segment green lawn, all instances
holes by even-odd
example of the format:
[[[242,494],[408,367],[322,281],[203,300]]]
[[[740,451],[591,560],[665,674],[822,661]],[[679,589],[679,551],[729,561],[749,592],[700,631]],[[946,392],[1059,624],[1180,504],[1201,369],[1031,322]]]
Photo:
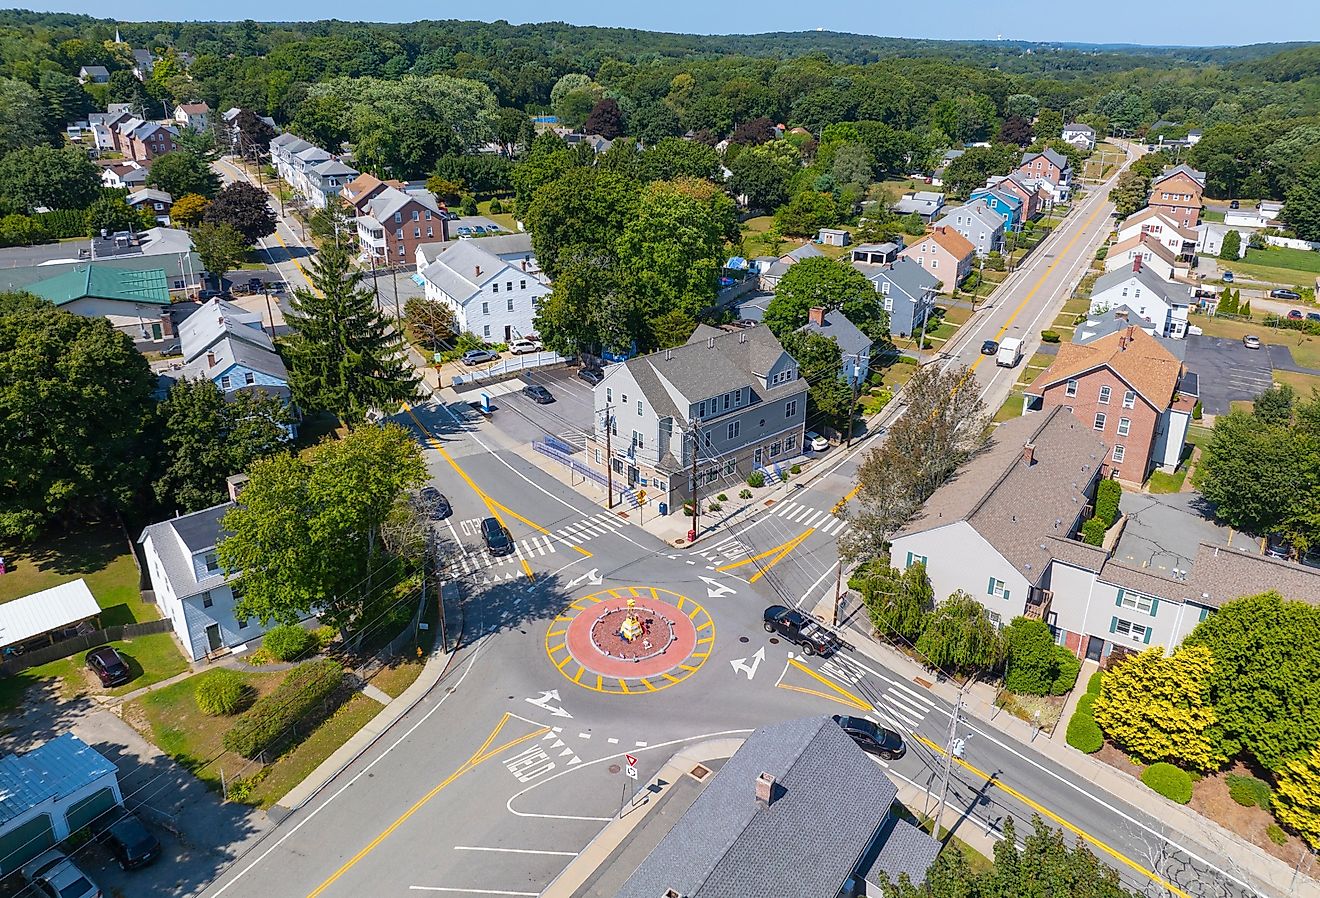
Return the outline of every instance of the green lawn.
[[[1276,381],[1292,386],[1299,396],[1309,398],[1314,390],[1320,389],[1320,377],[1301,373],[1274,369],[1273,376]]]
[[[289,791],[309,775],[325,760],[379,713],[384,706],[360,693],[351,698],[295,748],[267,768],[265,773],[247,801],[263,808],[269,808],[280,800]]]
[[[9,572],[0,578],[0,602],[8,601],[82,577],[103,611],[100,620],[103,627],[158,619],[156,605],[141,601],[138,572],[130,551],[127,537],[117,525],[99,524],[39,540],[31,545],[0,544],[0,554],[5,556]]]
[[[1221,223],[1224,221],[1225,213],[1219,210],[1207,209],[1202,213],[1201,218],[1204,221]]]
[[[1199,424],[1191,424],[1188,429],[1187,442],[1192,445],[1203,448],[1208,445],[1213,433],[1213,429]]]
[[[1242,260],[1221,262],[1221,267],[1231,270],[1239,280],[1248,279],[1272,285],[1279,285],[1299,289],[1314,288],[1315,277],[1311,274],[1293,269],[1255,264]],[[1207,280],[1206,285],[1225,285],[1222,280]]]
[[[1187,467],[1180,466],[1172,475],[1156,470],[1151,473],[1147,482],[1147,487],[1152,494],[1159,494],[1176,493],[1181,490],[1187,474]]]
[[[1023,392],[1018,389],[1014,389],[991,420],[995,423],[1002,423],[1020,417],[1023,412]]]
[[[423,665],[420,660],[404,659],[395,662],[379,670],[370,680],[370,684],[380,689],[392,698],[396,698],[400,695],[415,681],[422,671]]]
[[[479,214],[495,222],[510,232],[517,233],[516,215],[505,213],[492,214],[490,211],[491,205],[491,201],[478,203],[478,210]]]
[[[134,677],[126,684],[106,690],[100,687],[84,666],[85,652],[79,652],[71,656],[25,670],[12,677],[0,678],[0,708],[17,707],[29,687],[42,680],[60,679],[60,697],[67,699],[91,692],[112,695],[123,695],[182,673],[188,666],[177,646],[171,633],[160,633],[107,643],[122,654]]]
[[[941,307],[942,317],[942,321],[951,323],[959,326],[966,323],[970,319],[972,312],[970,308],[959,306],[951,306],[947,308]]]
[[[1282,247],[1270,247],[1266,249],[1248,249],[1245,258],[1246,263],[1270,267],[1290,269],[1303,272],[1320,273],[1320,252]]]

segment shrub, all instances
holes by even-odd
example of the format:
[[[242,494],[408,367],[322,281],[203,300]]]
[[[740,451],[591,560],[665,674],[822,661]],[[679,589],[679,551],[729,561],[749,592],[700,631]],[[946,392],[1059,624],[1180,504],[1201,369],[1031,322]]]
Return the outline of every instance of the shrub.
[[[1058,344],[1062,338],[1058,332],[1051,330],[1043,330],[1041,333],[1041,338],[1044,343]]]
[[[718,502],[712,502],[708,504],[707,509],[708,511],[717,512],[722,510],[722,505]]]
[[[764,486],[765,481],[763,473],[759,471],[752,471],[747,478],[747,484],[753,488],[759,488]]]
[[[297,625],[283,624],[273,628],[265,634],[262,645],[268,655],[280,661],[289,661],[303,656],[318,644],[317,636]]]
[[[1227,774],[1226,783],[1231,798],[1240,805],[1246,807],[1257,806],[1266,811],[1270,810],[1272,791],[1268,783],[1253,776],[1244,776],[1236,774]]]
[[[227,716],[235,714],[244,709],[251,701],[253,691],[236,672],[223,668],[219,668],[201,675],[194,691],[194,697],[199,710],[211,716]]]
[[[1070,719],[1066,731],[1066,740],[1069,745],[1085,753],[1090,754],[1100,750],[1104,743],[1104,738],[1090,711],[1090,703],[1083,705],[1088,697],[1084,696],[1079,702],[1076,710]]]
[[[1142,782],[1161,795],[1180,804],[1186,804],[1191,800],[1193,782],[1190,774],[1167,762],[1158,762],[1145,769],[1141,776]]]
[[[1090,696],[1096,696],[1100,694],[1103,678],[1103,671],[1097,670],[1089,678],[1086,690],[1086,694]]]
[[[1103,544],[1104,536],[1107,528],[1103,520],[1098,517],[1094,517],[1085,522],[1081,529],[1082,538],[1085,543],[1092,545],[1099,546]]]
[[[332,699],[343,690],[343,668],[332,659],[319,659],[303,663],[292,669],[274,692],[258,700],[225,734],[222,741],[224,748],[247,758],[254,758],[266,751],[275,751],[288,740],[296,736],[296,727],[308,724],[328,710]]]
[[[1103,520],[1106,528],[1110,527],[1117,521],[1119,514],[1119,505],[1122,493],[1122,489],[1116,481],[1106,479],[1101,481],[1097,487],[1095,511],[1095,516]]]
[[[750,490],[743,488],[739,493],[739,498],[744,500],[752,498],[752,494]]]
[[[1203,409],[1201,401],[1197,400],[1193,408],[1192,416],[1193,420],[1200,421],[1203,417]]]
[[[718,501],[723,502],[728,501],[728,497],[725,493],[720,493],[717,497]]]
[[[1288,842],[1288,837],[1284,830],[1277,824],[1270,824],[1267,828],[1266,833],[1271,842],[1280,846],[1284,845]]]
[[[1103,246],[1096,251],[1095,256],[1095,261],[1101,261],[1105,260],[1108,254],[1109,250],[1108,246]]]
[[[789,473],[793,475],[797,475],[801,473],[801,466],[798,464],[794,464],[789,468]]]
[[[1051,695],[1064,695],[1073,689],[1076,684],[1081,665],[1080,661],[1067,647],[1055,645],[1055,675],[1050,688]]]
[[[694,516],[695,506],[693,502],[690,500],[683,503],[683,511],[685,515],[690,517]]]
[[[501,214],[505,211],[504,206],[500,199],[496,198],[490,202],[490,210],[491,214]]]
[[[1005,687],[1015,693],[1031,695],[1043,695],[1049,692],[1056,675],[1056,658],[1053,643],[1048,626],[1042,621],[1017,616],[1004,631],[1008,650],[1005,679]]]
[[[323,651],[329,647],[335,640],[337,632],[334,628],[328,625],[321,625],[311,632],[317,642],[319,651]]]
[[[920,360],[915,357],[903,355],[898,355],[894,361],[897,364],[916,366],[920,364]]]

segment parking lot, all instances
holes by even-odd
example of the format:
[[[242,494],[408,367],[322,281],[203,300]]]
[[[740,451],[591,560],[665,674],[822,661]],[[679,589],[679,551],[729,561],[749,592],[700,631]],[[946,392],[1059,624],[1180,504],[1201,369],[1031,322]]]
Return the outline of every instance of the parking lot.
[[[591,385],[577,377],[578,367],[555,366],[524,371],[518,379],[499,384],[499,393],[493,392],[492,403],[496,409],[490,421],[505,434],[521,442],[527,442],[552,436],[579,449],[584,448],[586,435],[592,430],[593,398]],[[535,384],[546,388],[554,398],[553,402],[541,406],[520,392],[521,385]]]
[[[1192,335],[1187,338],[1186,364],[1198,375],[1201,401],[1204,413],[1212,415],[1227,414],[1231,409],[1231,401],[1251,400],[1274,384],[1269,352],[1264,349],[1247,349],[1240,340],[1199,335]]]

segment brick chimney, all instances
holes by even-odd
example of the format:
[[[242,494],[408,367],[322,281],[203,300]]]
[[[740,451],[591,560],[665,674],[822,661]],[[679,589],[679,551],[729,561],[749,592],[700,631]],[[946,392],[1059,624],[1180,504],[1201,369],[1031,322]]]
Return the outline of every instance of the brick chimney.
[[[825,318],[826,310],[821,307],[814,307],[809,310],[808,320],[810,324],[823,327],[825,323]]]
[[[171,308],[163,308],[160,313],[160,321],[163,338],[171,338],[175,336],[175,332],[173,320],[173,313]]]
[[[1142,258],[1138,255],[1133,258],[1133,264],[1132,269],[1133,273],[1139,273],[1142,269]]]
[[[207,352],[207,367],[214,367],[216,363],[216,358],[214,352]]]
[[[479,265],[475,266],[475,276],[480,276],[481,274],[481,268]]]
[[[776,782],[775,777],[767,772],[761,772],[755,780],[755,789],[756,801],[759,806],[766,808],[770,807],[775,798]]]
[[[240,473],[227,477],[227,490],[231,501],[237,501],[243,489],[250,479],[248,475]]]
[[[1034,459],[1035,445],[1031,442],[1027,442],[1023,448],[1022,457],[1026,465],[1029,467],[1034,464]]]

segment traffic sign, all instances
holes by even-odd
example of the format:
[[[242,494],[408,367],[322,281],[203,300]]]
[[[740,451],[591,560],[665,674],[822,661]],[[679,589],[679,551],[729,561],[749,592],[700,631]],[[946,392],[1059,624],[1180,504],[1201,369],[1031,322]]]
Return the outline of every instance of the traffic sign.
[[[633,767],[637,766],[637,759],[633,756],[629,754],[625,754],[626,761],[628,766]]]
[[[626,773],[629,778],[636,779],[638,778],[638,773],[636,767],[630,766],[626,768]]]

